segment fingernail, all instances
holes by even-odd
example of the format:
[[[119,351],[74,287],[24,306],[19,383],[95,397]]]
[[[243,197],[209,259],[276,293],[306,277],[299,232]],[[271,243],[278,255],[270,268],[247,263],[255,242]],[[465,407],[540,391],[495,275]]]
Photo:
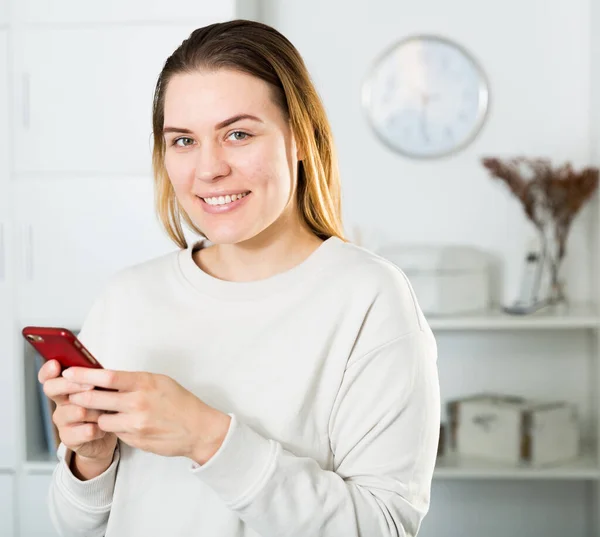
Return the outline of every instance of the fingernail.
[[[95,385],[83,384],[81,385],[80,385],[82,389],[87,390],[89,390],[94,389]]]
[[[62,376],[68,379],[71,378],[72,378],[73,375],[71,370],[70,369],[66,369],[62,372]]]

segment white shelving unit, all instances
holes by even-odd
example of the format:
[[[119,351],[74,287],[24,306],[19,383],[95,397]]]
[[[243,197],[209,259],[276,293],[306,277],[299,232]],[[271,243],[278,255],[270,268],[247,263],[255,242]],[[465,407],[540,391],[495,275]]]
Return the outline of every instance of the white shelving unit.
[[[598,309],[593,303],[581,304],[572,304],[565,310],[547,310],[527,316],[515,316],[498,311],[482,315],[428,319],[440,343],[440,362],[448,359],[443,353],[445,337],[462,337],[467,348],[471,338],[478,338],[478,351],[491,348],[498,340],[518,341],[527,337],[528,350],[533,342],[553,338],[577,342],[588,350],[586,366],[586,382],[579,387],[584,394],[583,399],[589,401],[590,413],[589,419],[583,421],[581,455],[575,460],[555,465],[539,468],[524,464],[515,466],[459,455],[448,450],[448,440],[446,436],[446,452],[438,458],[434,475],[434,487],[439,483],[446,483],[450,487],[456,487],[460,483],[497,483],[496,488],[502,482],[511,487],[526,487],[529,492],[550,486],[563,487],[567,482],[578,491],[584,490],[585,504],[584,510],[586,520],[576,522],[586,528],[584,536],[600,536],[598,513],[600,509],[600,455],[598,451],[598,432],[600,428],[600,377],[599,372],[600,350],[598,344],[600,333],[600,317]],[[600,234],[595,226],[599,216],[598,199],[592,202],[594,217],[590,225],[590,240],[595,243]],[[543,363],[543,356],[537,356],[534,348],[528,356],[520,356],[521,360],[537,359],[536,364]],[[548,357],[550,361],[561,360],[568,365],[569,355]],[[498,360],[497,371],[501,371],[505,366],[502,360]],[[528,511],[525,504],[521,516],[526,520]],[[543,370],[539,382],[543,382]],[[520,393],[524,392],[522,385]]]

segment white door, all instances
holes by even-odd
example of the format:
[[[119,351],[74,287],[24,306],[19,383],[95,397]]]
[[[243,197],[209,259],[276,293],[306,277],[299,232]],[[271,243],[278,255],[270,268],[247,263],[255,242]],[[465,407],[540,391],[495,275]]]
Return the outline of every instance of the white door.
[[[0,31],[0,367],[2,371],[0,378],[0,406],[3,410],[0,414],[0,430],[8,433],[0,435],[0,469],[7,469],[14,468],[16,461],[15,445],[14,438],[17,433],[15,429],[15,421],[17,405],[15,365],[16,359],[13,346],[14,329],[13,324],[12,298],[11,294],[14,286],[10,284],[14,276],[9,255],[9,247],[11,243],[12,223],[9,215],[10,201],[9,182],[8,178],[9,170],[9,156],[7,148],[9,136],[8,112],[7,61],[7,36],[6,31]]]
[[[29,324],[48,323],[79,328],[89,308],[108,277],[119,269],[177,249],[160,227],[154,213],[154,202],[151,178],[100,178],[88,179],[74,178],[46,180],[20,180],[16,186],[16,211],[21,247],[17,304],[19,322]]]
[[[29,27],[17,35],[14,103],[15,129],[15,166],[17,175],[56,174],[147,174],[151,173],[152,103],[156,80],[167,58],[193,30],[192,25],[149,25],[144,26]]]
[[[14,477],[10,475],[6,475],[0,474],[0,535],[2,536],[11,537],[15,535],[14,528],[14,504]]]
[[[105,0],[101,2],[83,2],[79,0],[18,0],[17,4],[19,19],[29,22],[73,23],[90,22],[169,21],[177,20],[181,21],[192,22],[198,26],[230,19],[234,17],[235,12],[236,0],[180,0],[175,3],[170,3],[163,0]],[[251,3],[257,0],[237,0],[241,3]]]
[[[52,474],[31,474],[25,476],[22,480],[20,493],[19,512],[20,537],[58,537],[58,533],[54,530],[49,513],[48,502],[48,493],[52,477]]]

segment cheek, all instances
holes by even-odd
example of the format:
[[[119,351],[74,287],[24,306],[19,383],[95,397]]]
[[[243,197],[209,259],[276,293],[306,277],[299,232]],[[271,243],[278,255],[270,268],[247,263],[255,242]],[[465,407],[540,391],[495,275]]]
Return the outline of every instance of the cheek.
[[[251,190],[261,190],[271,197],[286,199],[291,191],[292,185],[292,181],[289,164],[284,155],[271,151],[266,154],[262,153],[254,154],[243,163],[243,172],[248,182],[248,188]]]
[[[190,177],[193,177],[193,170],[185,158],[180,158],[180,156],[175,156],[167,154],[165,157],[165,168],[169,178],[176,192],[189,188],[190,184]]]

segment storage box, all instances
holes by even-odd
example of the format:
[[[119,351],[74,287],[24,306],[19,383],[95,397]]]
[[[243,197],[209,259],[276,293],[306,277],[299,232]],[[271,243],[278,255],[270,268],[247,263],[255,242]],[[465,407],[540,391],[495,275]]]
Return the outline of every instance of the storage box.
[[[447,406],[450,429],[450,442],[452,450],[459,454],[513,464],[529,464],[535,466],[550,465],[568,461],[578,457],[580,453],[580,433],[579,422],[575,406],[561,401],[533,401],[522,398],[496,394],[478,394],[473,396],[448,402]]]
[[[491,256],[481,250],[468,246],[402,245],[387,245],[376,252],[399,267],[407,276],[413,288],[420,306],[426,316],[441,316],[483,313],[491,308],[491,285],[490,280]]]

